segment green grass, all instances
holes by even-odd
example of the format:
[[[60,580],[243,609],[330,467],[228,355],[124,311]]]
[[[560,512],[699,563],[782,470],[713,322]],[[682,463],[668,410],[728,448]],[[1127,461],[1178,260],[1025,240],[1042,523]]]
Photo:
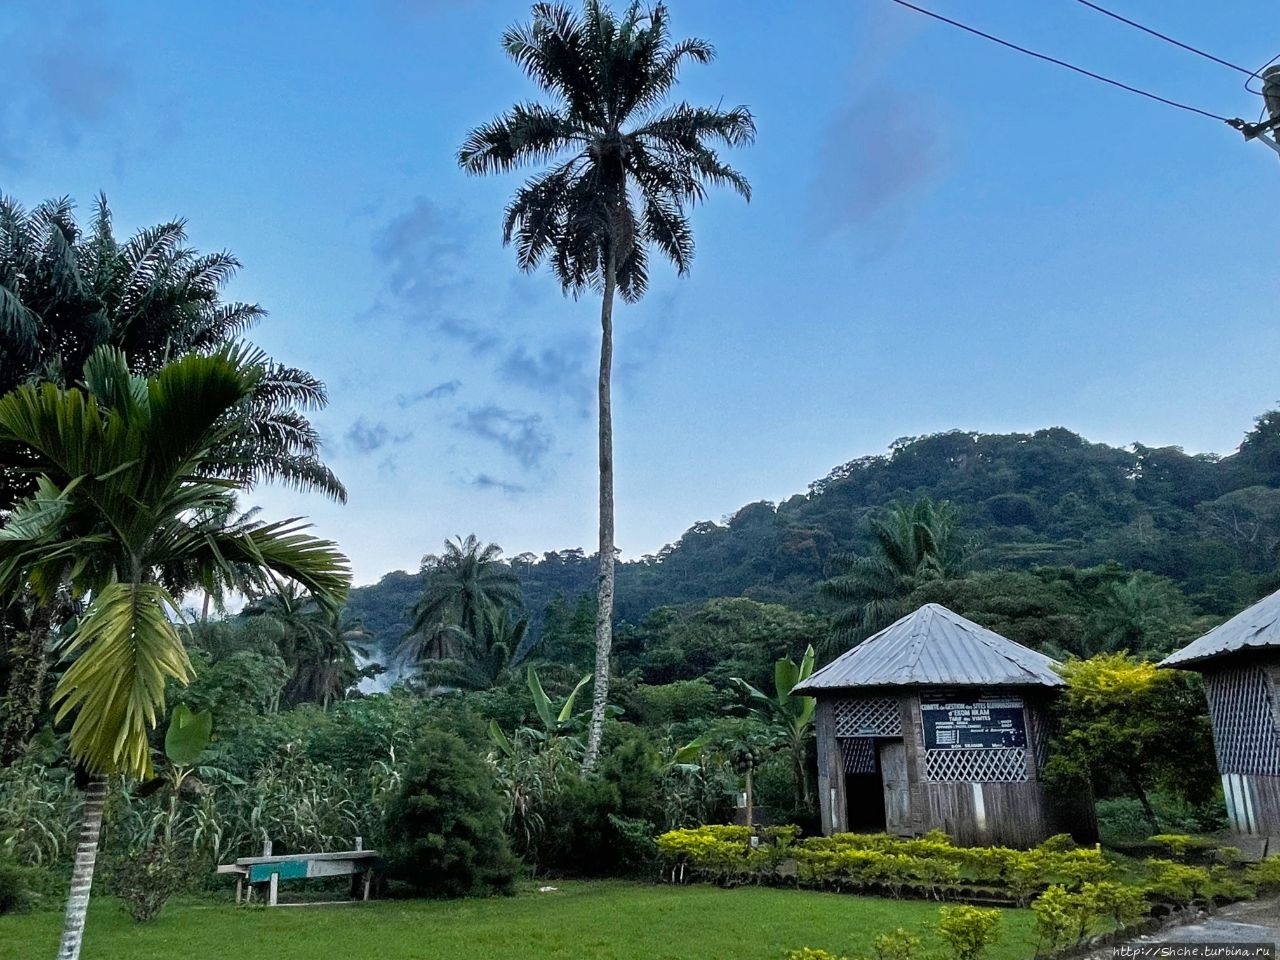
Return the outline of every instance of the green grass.
[[[780,960],[784,951],[806,945],[849,954],[868,953],[874,935],[901,926],[926,936],[926,946],[936,942],[926,931],[937,916],[937,904],[763,888],[720,889],[710,886],[656,886],[611,881],[595,883],[563,882],[556,893],[538,893],[532,886],[516,897],[453,902],[387,901],[355,905],[270,909],[194,903],[172,904],[151,924],[136,926],[113,900],[98,897],[91,908],[82,960],[213,960],[217,958],[266,958],[282,960],[529,960]],[[40,960],[54,956],[62,919],[59,913],[46,912],[0,918],[0,960]],[[1002,941],[991,951],[990,960],[1021,960],[1029,955],[1030,912],[1005,910]]]

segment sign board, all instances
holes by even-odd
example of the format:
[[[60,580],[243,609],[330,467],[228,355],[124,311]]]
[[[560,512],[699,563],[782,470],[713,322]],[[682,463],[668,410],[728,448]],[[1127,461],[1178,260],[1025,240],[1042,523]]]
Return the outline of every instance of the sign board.
[[[929,750],[1023,748],[1027,745],[1023,701],[1018,698],[985,698],[974,701],[921,702],[925,747]]]

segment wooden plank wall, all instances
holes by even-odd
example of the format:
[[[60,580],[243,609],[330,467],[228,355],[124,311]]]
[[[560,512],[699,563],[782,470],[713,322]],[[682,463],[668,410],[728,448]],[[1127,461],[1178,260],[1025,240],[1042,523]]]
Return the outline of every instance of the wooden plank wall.
[[[1280,836],[1280,777],[1255,775],[1246,777],[1251,783],[1255,818],[1258,828],[1258,833],[1263,836]]]

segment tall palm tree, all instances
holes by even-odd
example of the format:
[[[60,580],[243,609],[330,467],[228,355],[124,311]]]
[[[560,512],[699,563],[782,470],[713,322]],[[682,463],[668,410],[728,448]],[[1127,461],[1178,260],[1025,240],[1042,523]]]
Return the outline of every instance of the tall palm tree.
[[[221,291],[241,265],[229,252],[203,254],[186,245],[185,221],[177,220],[140,230],[125,242],[116,239],[106,196],[99,196],[87,226],[77,224],[73,203],[67,198],[46,201],[29,210],[10,197],[0,196],[0,394],[24,383],[50,382],[67,388],[83,381],[86,361],[99,346],[110,345],[124,350],[134,374],[152,375],[170,360],[191,353],[207,353],[236,337],[266,315],[260,305],[222,300]],[[345,487],[320,459],[320,438],[305,414],[326,405],[325,385],[307,373],[264,358],[251,390],[222,416],[238,429],[219,432],[217,446],[205,461],[208,470],[247,488],[260,482],[277,481],[300,490],[315,490],[345,502]],[[25,622],[0,716],[0,763],[12,759],[23,747],[37,719],[26,692],[44,689],[52,631],[59,619],[29,603]],[[17,502],[35,493],[30,452],[18,445],[0,453],[0,523]]]
[[[226,346],[207,355],[192,354],[165,366],[149,380],[132,375],[123,352],[102,347],[85,362],[83,390],[47,384],[21,387],[0,399],[0,447],[23,449],[36,476],[36,493],[16,505],[0,533],[0,597],[14,597],[25,588],[46,604],[65,587],[89,601],[63,652],[69,663],[52,696],[59,720],[72,717],[69,754],[89,780],[59,959],[74,960],[79,955],[109,775],[144,778],[152,774],[148,735],[163,712],[166,681],[188,682],[192,669],[175,621],[182,616],[176,593],[191,583],[237,578],[246,563],[300,582],[329,609],[341,603],[351,581],[346,561],[331,543],[308,535],[300,520],[225,522],[237,485],[208,467],[209,457],[236,427],[227,414],[251,394],[263,372],[263,355],[247,348]]]
[[[412,662],[427,660],[465,660],[470,649],[484,640],[487,624],[505,608],[517,608],[522,600],[519,580],[509,566],[500,560],[501,548],[493,543],[482,545],[475,534],[445,542],[443,555],[423,557],[422,569],[426,580],[424,594],[411,610],[414,620],[401,646],[401,657]]]
[[[839,639],[860,641],[907,614],[906,599],[917,587],[931,580],[949,579],[963,572],[966,560],[954,507],[947,501],[937,503],[924,496],[909,504],[896,503],[881,516],[871,518],[870,526],[874,547],[871,554],[846,558],[844,573],[822,584],[822,593],[844,605],[834,620]]]
[[[616,294],[633,303],[646,293],[651,247],[674,264],[680,275],[689,271],[695,248],[688,210],[706,197],[709,186],[727,186],[749,200],[750,188],[744,176],[722,161],[715,149],[751,144],[756,126],[747,107],[727,109],[668,102],[682,66],[689,61],[706,65],[715,57],[711,44],[699,39],[671,40],[667,7],[659,2],[645,9],[636,1],[619,14],[597,0],[586,0],[580,14],[559,3],[535,3],[531,22],[508,29],[502,38],[505,51],[550,99],[550,103],[521,103],[470,133],[457,154],[461,168],[472,174],[505,173],[530,164],[546,167],[520,187],[505,211],[503,243],[515,242],[519,267],[529,272],[548,261],[564,292],[577,296],[589,287],[601,291],[601,344],[598,386],[599,521],[596,657],[592,718],[583,769],[592,769],[598,755],[608,694],[614,588],[614,501],[611,396],[613,306]]]

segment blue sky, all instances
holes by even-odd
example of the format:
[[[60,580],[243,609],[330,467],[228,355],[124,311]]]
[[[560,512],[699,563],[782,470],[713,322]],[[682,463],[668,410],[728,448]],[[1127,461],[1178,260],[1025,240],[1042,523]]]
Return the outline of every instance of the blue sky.
[[[713,40],[719,61],[687,71],[679,93],[694,102],[746,103],[758,117],[758,145],[732,157],[756,188],[751,204],[721,194],[694,214],[698,254],[690,277],[658,269],[645,302],[618,308],[615,406],[618,543],[627,558],[653,552],[700,519],[719,519],[750,500],[786,498],[843,461],[882,450],[895,438],[957,427],[995,432],[1064,425],[1094,440],[1231,452],[1258,413],[1278,403],[1274,241],[1280,162],[1224,125],[1134,97],[996,47],[881,0],[784,4],[762,0],[672,0],[675,33]],[[120,232],[182,215],[198,248],[231,248],[245,265],[228,294],[262,303],[272,314],[251,339],[329,382],[332,404],[318,416],[330,462],[351,489],[346,508],[272,489],[256,496],[270,515],[308,514],[351,555],[358,583],[416,563],[448,536],[473,532],[513,553],[592,545],[595,531],[594,373],[598,303],[564,299],[548,274],[522,275],[498,236],[502,205],[519,178],[465,178],[452,157],[468,129],[533,91],[497,46],[502,28],[528,15],[528,3],[488,0],[180,4],[10,1],[0,21],[8,68],[0,80],[0,188],[27,203],[69,193],[85,207],[100,188],[109,194]],[[1236,74],[1117,24],[1069,0],[932,0],[924,5],[1021,43],[1222,115],[1256,119],[1260,106]],[[1280,50],[1263,0],[1112,2],[1115,9],[1252,69]]]

